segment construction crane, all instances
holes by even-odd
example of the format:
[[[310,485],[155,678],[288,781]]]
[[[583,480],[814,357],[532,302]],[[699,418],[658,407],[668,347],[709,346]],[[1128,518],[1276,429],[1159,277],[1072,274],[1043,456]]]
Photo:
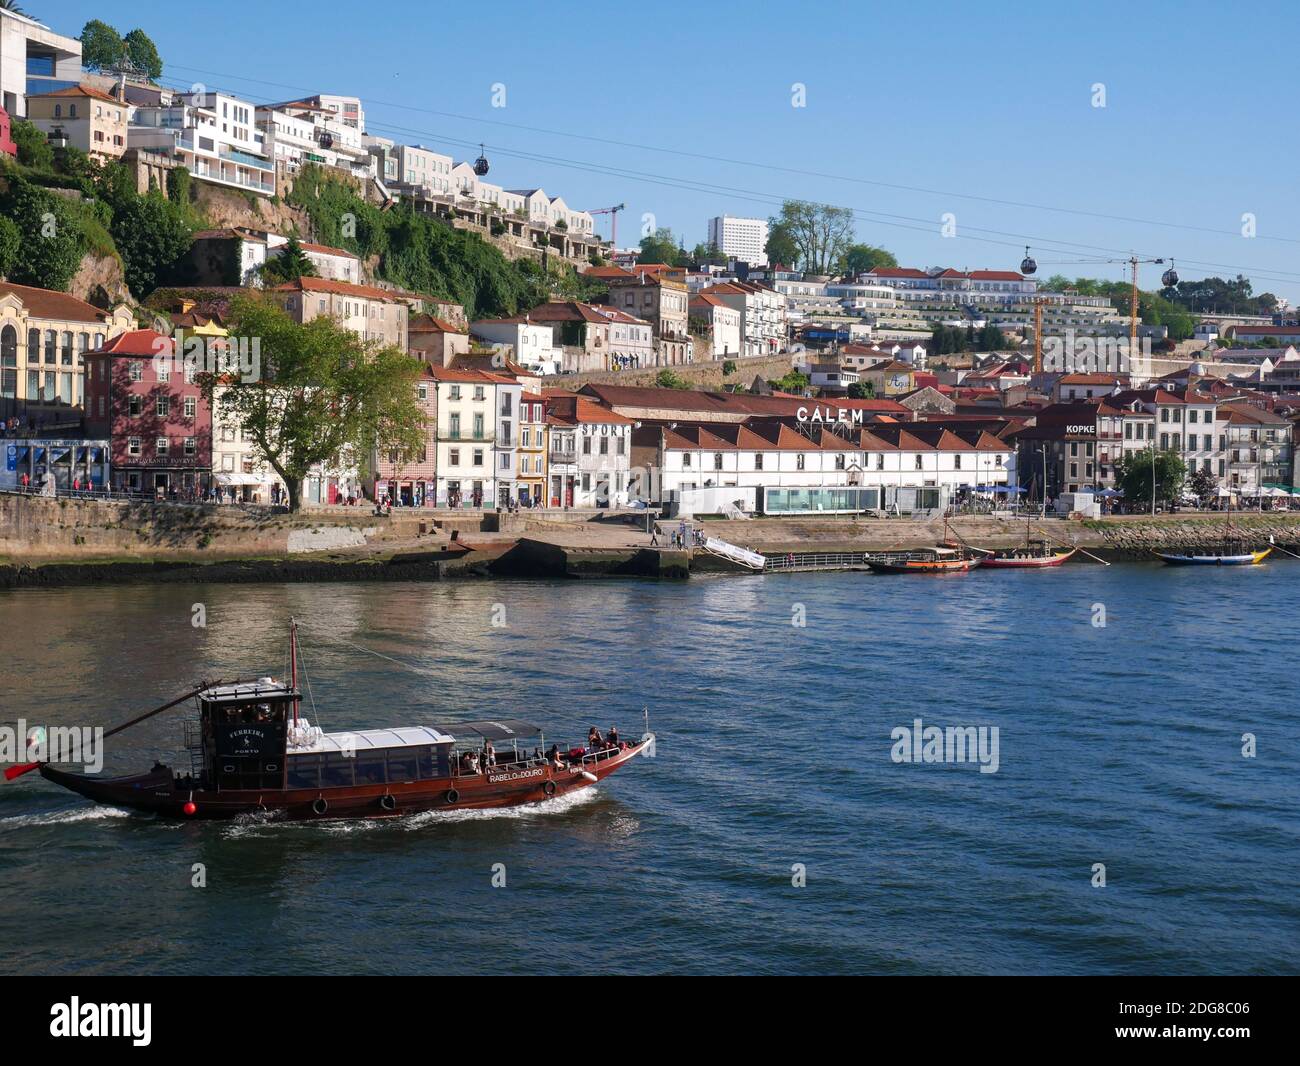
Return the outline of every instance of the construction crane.
[[[617,251],[617,213],[625,209],[627,204],[621,203],[611,207],[589,210],[587,213],[593,216],[609,214],[611,217],[611,244],[614,250]]]
[[[1129,267],[1131,275],[1130,316],[1130,353],[1136,353],[1138,341],[1138,309],[1139,303],[1138,270],[1139,264],[1164,264],[1165,258],[1144,258],[1133,255],[1127,258],[1068,261],[1050,265],[1087,264],[1121,264]],[[1041,338],[1042,308],[1046,301],[1039,297],[1035,297],[1035,372],[1041,372]],[[1038,265],[1030,254],[1030,250],[1027,246],[1021,265],[1021,273],[1028,275],[1035,273]],[[1163,274],[1161,280],[1164,287],[1172,287],[1178,283],[1178,275],[1170,258],[1170,267]]]

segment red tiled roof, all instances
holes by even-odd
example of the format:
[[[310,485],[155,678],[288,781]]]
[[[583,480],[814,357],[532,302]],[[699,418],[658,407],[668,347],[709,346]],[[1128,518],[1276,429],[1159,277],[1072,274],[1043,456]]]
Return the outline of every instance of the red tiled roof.
[[[382,300],[386,302],[401,302],[396,293],[378,288],[329,279],[309,277],[302,277],[274,287],[272,291],[298,291],[350,296],[362,299]]]
[[[140,329],[122,333],[107,341],[103,346],[85,354],[103,354],[117,356],[150,357],[162,354],[172,354],[174,347],[172,339],[152,329]]]
[[[104,322],[107,318],[107,313],[67,293],[4,282],[0,282],[0,296],[13,295],[21,301],[30,314],[35,317],[90,322]]]
[[[111,103],[124,108],[127,106],[124,102],[94,87],[85,84],[81,84],[45,93],[28,94],[27,99],[37,99],[45,97],[74,98],[88,97]]]

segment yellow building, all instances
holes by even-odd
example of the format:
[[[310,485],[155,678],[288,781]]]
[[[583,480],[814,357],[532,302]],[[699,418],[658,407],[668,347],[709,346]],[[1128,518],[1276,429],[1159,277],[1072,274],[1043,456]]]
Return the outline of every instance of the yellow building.
[[[27,96],[28,119],[48,137],[57,129],[62,130],[70,146],[103,158],[116,159],[123,155],[127,147],[128,106],[101,90],[84,84],[38,95]]]
[[[547,427],[545,401],[540,393],[523,392],[520,397],[518,464],[516,479],[519,503],[523,506],[545,506],[547,502],[546,495],[547,475]]]
[[[83,354],[101,346],[106,340],[136,327],[136,321],[125,303],[105,311],[66,293],[0,282],[0,415],[17,414],[22,406],[39,404],[54,407],[80,407],[83,402]]]

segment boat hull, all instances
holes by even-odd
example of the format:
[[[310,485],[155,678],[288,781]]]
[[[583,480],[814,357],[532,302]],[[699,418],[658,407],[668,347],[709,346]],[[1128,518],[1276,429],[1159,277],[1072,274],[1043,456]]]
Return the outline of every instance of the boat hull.
[[[1166,564],[1180,566],[1210,565],[1229,566],[1246,566],[1260,564],[1272,551],[1271,547],[1266,549],[1238,554],[1185,555],[1174,553],[1156,553]]]
[[[915,560],[896,562],[867,560],[867,564],[874,572],[893,574],[930,574],[961,573],[971,571],[986,562],[981,559],[967,559],[963,560],[941,560],[937,561]]]
[[[1076,554],[1077,548],[1071,550],[1054,554],[1049,556],[1039,556],[1017,557],[1012,556],[1002,557],[994,555],[983,560],[983,567],[997,569],[1034,569],[1059,567]]]
[[[607,777],[654,742],[652,736],[636,744],[593,755],[560,771],[548,764],[511,765],[493,768],[491,772],[419,781],[327,788],[244,791],[216,791],[187,788],[167,766],[130,777],[103,779],[62,771],[43,763],[38,770],[44,778],[96,802],[183,820],[216,820],[263,813],[285,820],[302,820],[391,818],[428,810],[467,810],[511,807],[540,802],[581,790]],[[186,813],[187,804],[193,804],[192,813]]]

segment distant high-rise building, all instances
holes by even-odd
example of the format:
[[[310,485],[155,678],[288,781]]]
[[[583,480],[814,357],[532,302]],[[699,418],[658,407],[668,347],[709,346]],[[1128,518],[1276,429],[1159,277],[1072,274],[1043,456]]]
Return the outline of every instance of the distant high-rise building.
[[[710,219],[708,225],[708,243],[716,247],[725,255],[758,266],[768,264],[765,249],[768,236],[768,223],[766,219],[737,217],[725,215]]]

